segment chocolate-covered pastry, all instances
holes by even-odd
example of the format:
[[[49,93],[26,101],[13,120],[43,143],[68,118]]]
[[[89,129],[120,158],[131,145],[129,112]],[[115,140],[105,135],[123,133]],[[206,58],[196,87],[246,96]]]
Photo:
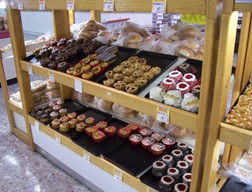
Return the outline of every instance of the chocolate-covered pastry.
[[[49,56],[48,50],[46,49],[41,49],[39,53],[39,55],[41,58],[45,58]]]
[[[46,58],[42,58],[40,61],[41,66],[46,67],[48,67],[49,62],[50,64],[50,60],[47,56]]]
[[[78,55],[76,50],[74,49],[69,49],[65,52],[68,56],[68,57],[71,61],[76,59]]]
[[[57,41],[53,41],[49,44],[51,44],[51,46],[57,46]]]
[[[78,39],[77,39],[76,43],[77,41],[77,44],[82,44],[84,40],[85,39],[80,39],[82,38]]]
[[[70,67],[70,65],[66,62],[62,62],[58,64],[58,70],[62,72],[66,72]]]
[[[69,57],[68,56],[68,55],[63,53],[59,53],[57,57],[54,59],[60,63],[61,62],[67,61]]]
[[[50,63],[48,65],[49,68],[52,69],[57,69],[58,63],[57,61],[50,61]]]
[[[201,86],[199,85],[197,85],[193,87],[191,92],[197,97],[200,98],[200,96]]]
[[[53,50],[50,56],[49,55],[50,60],[55,60],[56,56],[57,58],[58,53],[58,49],[54,49],[56,50]]]
[[[183,63],[178,66],[178,70],[184,75],[186,73],[193,73],[193,69],[191,65],[187,63]]]

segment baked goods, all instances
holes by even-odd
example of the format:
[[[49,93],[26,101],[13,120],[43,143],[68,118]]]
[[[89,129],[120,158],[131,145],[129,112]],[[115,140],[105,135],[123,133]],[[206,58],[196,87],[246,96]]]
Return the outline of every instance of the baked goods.
[[[128,127],[121,127],[120,129],[119,127],[118,134],[119,136],[123,138],[127,138],[130,134],[131,133],[131,129]]]
[[[188,83],[184,82],[179,82],[176,86],[176,90],[179,90],[180,91],[182,96],[183,96],[190,91],[190,85]]]
[[[177,83],[183,78],[183,74],[179,71],[177,70],[173,70],[175,71],[171,71],[168,75],[169,77],[175,81],[175,83]]]
[[[166,147],[167,148],[171,148],[176,144],[176,140],[174,138],[170,137],[165,137],[161,140],[162,142]]]
[[[53,107],[53,111],[54,111],[58,112],[61,108],[61,106],[59,105],[54,105]]]
[[[139,88],[137,84],[133,83],[130,83],[126,85],[125,88],[126,92],[131,93],[133,94],[137,92]]]
[[[192,168],[194,157],[194,155],[192,154],[187,154],[189,155],[185,155],[184,159],[187,163],[188,162],[190,168]]]
[[[185,173],[182,177],[183,182],[190,186],[191,182],[192,173]]]
[[[199,99],[191,93],[186,93],[184,96],[184,97],[181,103],[181,108],[186,110],[189,111],[194,112],[194,113],[198,112],[199,104]]]
[[[183,175],[188,172],[190,167],[189,166],[188,162],[181,160],[177,162],[177,168],[178,168],[181,175]]]
[[[191,73],[188,73],[184,74],[184,75],[182,79],[182,81],[187,82],[185,83],[189,84],[190,88],[194,87],[197,83],[197,80],[195,75]]]
[[[84,121],[86,117],[84,114],[81,114],[77,116],[77,121],[78,123],[83,122],[84,122]]]
[[[174,178],[174,180],[178,181],[180,177],[180,173],[178,169],[175,167],[170,167],[169,169],[168,167],[167,174],[173,178]]]
[[[166,164],[168,168],[171,167],[173,167],[175,162],[174,161],[173,157],[170,155],[165,155],[162,157],[162,161]]]
[[[100,127],[98,128],[102,130],[107,127],[108,123],[109,122],[103,121],[98,122],[96,125],[96,126]]]
[[[149,149],[151,145],[155,143],[155,140],[151,137],[144,137],[141,141],[142,146],[147,149]]]
[[[161,176],[165,175],[167,168],[166,164],[162,161],[155,161],[152,165],[152,169],[151,171],[154,176],[159,177],[163,177]]]
[[[182,100],[182,96],[181,91],[177,90],[172,90],[168,91],[164,96],[163,99],[165,104],[174,106],[176,107],[180,107],[181,105]]]
[[[164,137],[165,136],[164,133],[158,132],[154,132],[151,134],[151,138],[152,136],[155,140],[157,142],[161,141]]]
[[[159,142],[155,142],[157,143],[152,144],[149,149],[150,149],[151,152],[156,155],[160,155],[164,153],[166,150],[166,148],[164,144]]]
[[[94,124],[95,120],[95,118],[91,117],[89,117],[85,119],[85,124],[88,126],[92,126]]]
[[[129,124],[125,127],[129,127],[131,129],[131,133],[135,133],[139,128],[139,125],[136,123],[131,123]]]
[[[167,175],[163,176],[160,180],[158,185],[161,190],[169,192],[170,190],[171,192],[174,186],[175,182],[175,180],[170,176]]]
[[[130,143],[134,144],[132,145],[136,145],[140,144],[140,143],[142,139],[143,138],[141,134],[135,133],[129,136],[129,138]]]
[[[178,149],[179,149],[184,153],[182,154],[186,154],[189,153],[189,149],[187,144],[183,142],[181,142],[177,144]]]
[[[95,132],[100,128],[97,126],[91,126],[89,127],[88,127],[84,129],[87,135],[91,136],[94,132]]]
[[[58,118],[59,117],[59,113],[55,111],[54,111],[50,113],[50,119],[53,120]]]
[[[63,116],[67,115],[68,112],[66,108],[61,108],[59,111],[59,116]]]
[[[168,77],[166,78],[162,81],[161,85],[166,91],[173,90],[175,89],[176,85],[175,81],[173,81],[175,80],[169,77]]]
[[[69,131],[69,126],[68,122],[64,122],[59,125],[59,129],[60,131],[65,132]]]
[[[95,131],[93,134],[92,132],[92,137],[93,141],[98,143],[103,141],[106,137],[105,133],[99,130]]]
[[[151,128],[144,126],[143,126],[139,128],[139,132],[142,136],[146,137],[144,136],[151,136],[152,132]]]
[[[65,115],[65,116],[60,117],[61,122],[68,122],[69,121],[69,117]]]
[[[87,125],[83,122],[80,122],[76,124],[76,131],[78,132],[82,132],[86,126]]]
[[[88,80],[92,80],[94,76],[94,74],[90,71],[86,71],[85,73],[84,71],[81,77],[84,79]]]
[[[74,119],[71,119],[67,122],[69,123],[69,127],[70,129],[74,129],[75,128],[77,123],[77,119],[73,118]]]
[[[177,149],[175,149],[171,152],[171,156],[173,156],[174,160],[177,161],[181,160],[183,158],[183,154],[181,150]]]
[[[183,63],[178,66],[178,71],[180,71],[183,75],[187,73],[193,73],[193,68],[190,64],[186,63]]]
[[[68,119],[73,119],[77,117],[77,113],[75,112],[71,112],[73,113],[69,113],[66,115],[70,118]]]
[[[65,62],[62,62],[58,64],[57,69],[62,72],[66,73],[66,72],[70,67],[69,63]]]
[[[153,87],[150,89],[149,98],[159,102],[162,102],[163,100],[163,98],[166,92],[165,93],[165,89],[159,86],[154,86],[156,87]]]
[[[193,94],[198,98],[200,98],[201,85],[197,85],[193,87],[191,91],[192,95]]]
[[[61,122],[59,119],[54,119],[51,123],[52,127],[56,129],[58,129]]]
[[[185,183],[176,183],[174,187],[174,192],[187,192],[188,190],[188,185]]]
[[[103,129],[104,133],[108,136],[112,136],[116,134],[117,128],[115,126],[111,125]]]
[[[50,120],[49,115],[44,113],[44,114],[41,115],[40,120],[41,122],[45,123],[49,121]]]

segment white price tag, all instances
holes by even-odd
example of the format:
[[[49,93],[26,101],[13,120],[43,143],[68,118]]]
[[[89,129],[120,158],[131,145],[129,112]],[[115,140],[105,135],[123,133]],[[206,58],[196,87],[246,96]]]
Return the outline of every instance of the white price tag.
[[[104,6],[103,10],[106,11],[114,11],[114,1],[112,0],[104,0]]]
[[[54,82],[55,82],[54,73],[52,71],[48,71],[48,75],[49,81]]]
[[[39,10],[45,10],[45,0],[39,0]]]
[[[35,121],[34,126],[35,129],[39,131],[40,129],[40,125],[38,121]]]
[[[27,69],[28,67],[28,74],[33,75],[33,71],[32,66],[28,66]]]
[[[15,6],[15,2],[11,1],[10,2],[10,6],[13,7]]]
[[[86,161],[90,162],[90,154],[89,153],[85,151],[83,155],[83,157]]]
[[[152,11],[154,13],[164,13],[166,10],[166,0],[153,0],[153,4]]]
[[[122,182],[123,178],[123,176],[122,172],[117,169],[114,169],[114,173],[113,178],[117,181]]]
[[[55,135],[55,140],[57,143],[61,143],[61,139],[60,135],[56,134]]]
[[[82,93],[82,82],[79,80],[75,79],[75,90],[78,92]]]
[[[163,20],[164,19],[163,14],[158,14],[157,17],[158,20]]]
[[[68,0],[67,3],[67,10],[74,10],[75,9],[74,0]]]
[[[23,4],[22,0],[19,0],[18,3],[18,10],[23,10]]]
[[[166,123],[169,123],[169,109],[162,107],[158,106],[157,109],[156,119],[159,121]]]

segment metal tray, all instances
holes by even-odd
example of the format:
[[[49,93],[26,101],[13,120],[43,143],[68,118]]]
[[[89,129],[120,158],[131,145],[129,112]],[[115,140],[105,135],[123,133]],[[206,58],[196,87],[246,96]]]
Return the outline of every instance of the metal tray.
[[[104,154],[104,158],[113,163],[122,169],[135,176],[136,176],[142,173],[151,167],[153,162],[161,158],[164,154],[160,155],[156,155],[154,154],[150,151],[149,150],[142,147],[141,144],[137,145],[133,145],[127,140],[121,147],[114,151],[110,153]],[[165,154],[168,154],[174,149],[175,145],[173,148],[169,149],[166,150]]]
[[[98,156],[112,151],[116,149],[121,145],[128,139],[124,139],[120,137],[116,134],[113,136],[108,137],[103,141],[101,143],[97,143],[93,141],[91,137],[85,134],[78,138],[72,140],[74,142],[94,155]],[[108,121],[108,126],[112,125],[115,126],[118,130],[118,128],[126,126],[128,123],[125,122],[115,118],[113,118]]]
[[[158,53],[146,51],[139,51],[139,52],[135,54],[135,55],[139,57],[144,58],[147,60],[147,64],[153,66],[151,67],[155,67],[156,66],[161,68],[161,73],[160,73],[157,75],[144,86],[138,90],[135,94],[137,95],[141,92],[156,79],[165,71],[174,63],[176,62],[178,58],[177,56],[169,55]],[[107,79],[105,76],[99,80],[98,83],[103,84],[103,81]],[[118,63],[118,65],[122,62]]]

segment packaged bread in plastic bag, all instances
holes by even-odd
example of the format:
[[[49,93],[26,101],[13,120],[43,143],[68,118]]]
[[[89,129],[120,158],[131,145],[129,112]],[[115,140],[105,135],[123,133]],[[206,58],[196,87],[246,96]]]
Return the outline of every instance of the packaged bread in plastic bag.
[[[104,99],[100,98],[95,96],[94,99],[94,101],[93,101],[96,106],[102,111],[107,111],[112,109],[112,107],[113,103]]]
[[[118,115],[124,118],[130,118],[134,117],[139,113],[135,111],[126,107],[119,105],[115,103],[112,105],[112,110],[117,113],[118,113]]]
[[[123,23],[122,21],[121,28],[122,32],[135,32],[139,34],[143,37],[148,37],[150,34],[144,27],[140,25],[133,22],[128,21],[124,21]]]

